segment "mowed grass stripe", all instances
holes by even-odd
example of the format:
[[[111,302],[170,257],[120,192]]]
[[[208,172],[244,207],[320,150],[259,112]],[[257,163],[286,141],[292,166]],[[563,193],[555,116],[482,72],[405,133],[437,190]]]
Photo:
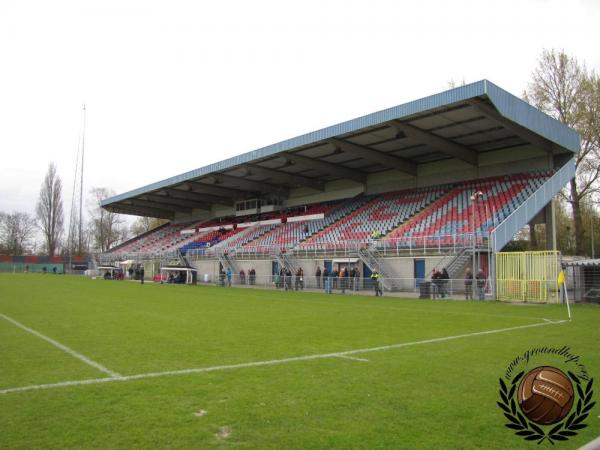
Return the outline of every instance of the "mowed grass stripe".
[[[22,385],[59,382],[68,379],[80,379],[95,378],[99,376],[99,372],[44,341],[16,327],[12,324],[0,319],[0,389]]]
[[[120,377],[121,375],[92,360],[59,342],[34,330],[11,318],[5,315],[0,313],[0,318],[1,318],[19,328],[47,342],[53,346],[93,368],[112,377]]]
[[[15,278],[33,293],[25,302],[10,301],[10,296],[4,296],[0,302],[0,310],[47,334],[121,374],[131,374],[241,363],[252,361],[287,358],[291,355],[319,354],[344,351],[348,349],[370,347],[513,326],[540,321],[529,317],[525,308],[518,309],[507,305],[474,305],[461,302],[449,305],[467,313],[463,316],[435,311],[441,307],[433,302],[394,300],[337,296],[333,299],[322,294],[202,287],[141,285],[127,282],[93,281],[85,278],[22,275]],[[378,307],[404,303],[406,307],[397,312]],[[486,310],[486,315],[467,314],[477,311],[477,306]],[[509,311],[511,315],[496,317],[491,313]],[[10,289],[10,284],[3,284],[2,289]]]
[[[355,358],[351,356],[364,353],[379,352],[426,344],[431,344],[467,338],[482,336],[531,328],[562,324],[568,320],[552,322],[545,322],[508,328],[489,330],[459,335],[442,337],[418,341],[400,343],[370,348],[363,348],[331,353],[311,355],[295,356],[275,360],[255,361],[230,365],[223,365],[211,367],[194,368],[114,377],[110,378],[70,381],[48,384],[25,386],[0,390],[0,394],[6,394],[34,390],[104,383],[112,381],[127,381],[153,378],[228,370],[242,369],[256,367],[332,358],[345,358],[360,361],[369,361],[362,358]]]

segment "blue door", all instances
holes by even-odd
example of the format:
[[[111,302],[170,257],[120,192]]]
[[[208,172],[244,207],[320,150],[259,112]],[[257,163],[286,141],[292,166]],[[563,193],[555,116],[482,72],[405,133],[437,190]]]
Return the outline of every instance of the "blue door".
[[[423,259],[414,259],[414,277],[416,281],[417,288],[420,284],[425,278],[425,260]]]
[[[329,274],[332,270],[332,261],[330,260],[325,260],[324,263],[324,268],[326,268]]]

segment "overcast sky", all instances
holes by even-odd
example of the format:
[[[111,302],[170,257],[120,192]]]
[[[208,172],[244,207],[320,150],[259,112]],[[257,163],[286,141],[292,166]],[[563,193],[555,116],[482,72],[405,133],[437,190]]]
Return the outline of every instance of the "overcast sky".
[[[600,67],[600,0],[528,1],[327,1],[158,1],[146,0],[58,1],[0,0],[0,212],[18,210],[33,213],[48,162],[56,163],[65,188],[65,211],[68,215],[81,122],[81,105],[87,104],[85,188],[108,187],[120,193],[251,150],[310,131],[445,90],[450,80],[470,82],[486,78],[520,97],[543,48],[563,49],[597,71]]]

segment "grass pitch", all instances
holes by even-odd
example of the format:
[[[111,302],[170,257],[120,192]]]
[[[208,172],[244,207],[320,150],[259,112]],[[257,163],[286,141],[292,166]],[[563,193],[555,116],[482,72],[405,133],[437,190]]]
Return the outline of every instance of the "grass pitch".
[[[600,307],[576,305],[573,322],[547,323],[567,318],[564,305],[530,306],[472,302],[413,300],[245,289],[141,284],[49,275],[0,274],[0,339],[0,415],[0,449],[39,448],[344,448],[498,448],[541,448],[517,437],[503,425],[507,421],[498,407],[498,380],[512,359],[531,347],[568,345],[581,357],[591,376],[600,381]],[[594,408],[579,435],[555,446],[574,449],[600,435],[600,408]],[[78,354],[125,378],[116,380],[78,358]],[[66,347],[71,353],[14,324],[8,318]]]

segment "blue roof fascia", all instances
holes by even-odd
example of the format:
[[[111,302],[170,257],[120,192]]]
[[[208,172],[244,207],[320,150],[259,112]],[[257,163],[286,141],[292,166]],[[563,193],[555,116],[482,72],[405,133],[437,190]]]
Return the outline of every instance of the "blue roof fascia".
[[[447,105],[485,94],[485,84],[483,80],[437,94],[360,117],[312,132],[252,151],[197,169],[145,186],[102,200],[100,205],[104,206],[159,189],[200,177],[214,172],[226,170],[242,164],[247,163],[301,146],[310,144],[392,120],[397,119]]]
[[[576,153],[580,151],[580,135],[573,129],[555,119],[540,111],[523,100],[513,95],[487,80],[483,80],[485,84],[485,90],[489,99],[500,113],[504,117],[559,145],[564,148]]]
[[[372,126],[446,106],[479,96],[487,95],[503,116],[575,152],[579,150],[579,135],[568,127],[537,110],[521,100],[486,80],[482,80],[373,113],[289,139],[178,175],[102,200],[100,205],[105,206],[110,204],[217,172],[226,170],[298,147],[307,145]]]

